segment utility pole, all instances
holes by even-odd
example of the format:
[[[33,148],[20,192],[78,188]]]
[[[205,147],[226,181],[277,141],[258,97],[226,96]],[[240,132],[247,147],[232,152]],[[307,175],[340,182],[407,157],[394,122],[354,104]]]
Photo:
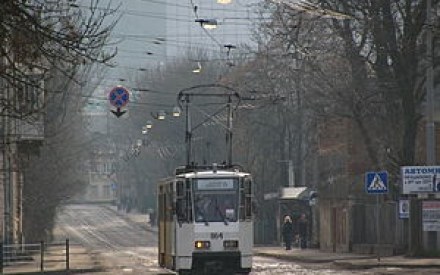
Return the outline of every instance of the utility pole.
[[[293,160],[289,159],[290,160],[278,160],[278,162],[281,162],[288,163],[288,187],[295,187],[295,176],[294,169]]]
[[[427,20],[426,49],[427,53],[426,57],[427,59],[426,82],[426,91],[427,95],[426,97],[427,101],[426,110],[426,157],[427,165],[435,165],[436,161],[436,156],[435,131],[434,112],[435,108],[434,85],[433,76],[434,72],[433,65],[433,44],[432,31],[433,25],[432,4],[432,0],[427,0],[427,5],[426,16]]]
[[[433,52],[433,17],[432,0],[427,0],[426,7],[426,21],[427,25],[426,40],[426,57],[427,61],[426,78],[426,150],[426,165],[436,165],[436,138],[434,116],[435,105],[434,88],[434,83]],[[424,247],[424,249],[433,250],[437,249],[437,232],[435,231],[422,232]],[[430,198],[433,198],[433,195],[429,195]]]
[[[7,110],[3,110],[3,120],[2,118],[3,126],[3,160],[3,205],[4,209],[3,218],[3,243],[8,244],[12,243],[12,210],[12,196],[11,161],[11,147],[10,132],[11,118],[7,116],[9,112]],[[9,96],[10,92],[8,87],[3,86],[4,90],[4,96],[7,103],[9,100]]]

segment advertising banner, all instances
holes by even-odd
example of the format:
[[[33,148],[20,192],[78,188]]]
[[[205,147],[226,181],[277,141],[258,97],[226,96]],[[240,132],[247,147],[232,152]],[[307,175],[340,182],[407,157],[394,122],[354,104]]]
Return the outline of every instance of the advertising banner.
[[[429,193],[435,193],[440,192],[440,166],[402,166],[401,169],[402,183],[401,193],[404,194]]]
[[[422,215],[423,231],[440,231],[440,201],[423,201],[422,204]]]

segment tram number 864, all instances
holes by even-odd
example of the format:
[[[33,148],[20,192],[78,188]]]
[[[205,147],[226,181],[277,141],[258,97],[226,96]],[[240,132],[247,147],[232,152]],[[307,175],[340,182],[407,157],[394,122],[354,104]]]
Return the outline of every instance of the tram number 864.
[[[210,236],[212,240],[213,239],[223,239],[223,233],[219,232],[212,232]]]

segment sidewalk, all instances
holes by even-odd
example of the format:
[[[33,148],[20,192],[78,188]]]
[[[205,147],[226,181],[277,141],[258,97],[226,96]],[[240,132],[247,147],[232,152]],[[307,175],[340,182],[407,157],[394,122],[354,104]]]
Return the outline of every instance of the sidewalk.
[[[414,268],[440,268],[440,258],[415,258],[403,256],[393,256],[381,257],[380,263],[378,260],[376,255],[368,254],[338,253],[326,252],[315,249],[302,249],[294,248],[291,250],[286,250],[282,247],[254,247],[254,255],[257,256],[271,257],[284,260],[308,263],[332,263],[344,269],[366,269],[378,267]]]

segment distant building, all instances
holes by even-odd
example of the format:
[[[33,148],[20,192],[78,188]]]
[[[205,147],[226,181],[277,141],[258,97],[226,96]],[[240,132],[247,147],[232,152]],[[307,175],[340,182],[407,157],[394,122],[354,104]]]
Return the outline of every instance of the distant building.
[[[76,196],[75,201],[95,203],[111,203],[115,201],[116,197],[117,184],[115,176],[116,170],[117,154],[115,146],[113,142],[109,137],[110,126],[109,125],[113,120],[113,116],[107,106],[107,102],[103,104],[102,100],[97,102],[91,101],[83,110],[83,114],[88,122],[88,129],[91,133],[93,142],[93,149],[89,154],[89,159],[85,161],[83,168],[84,172],[88,175],[88,184],[83,193]]]
[[[116,198],[117,182],[114,174],[115,170],[115,163],[114,159],[115,153],[113,150],[106,148],[98,148],[90,154],[90,158],[88,162],[89,183],[87,188],[82,197],[83,201],[94,203],[113,203]]]
[[[2,91],[1,99],[8,103],[13,101],[10,97],[15,96],[15,109],[9,110],[4,112],[0,121],[1,151],[0,165],[2,172],[0,178],[0,210],[3,214],[0,220],[0,226],[3,230],[2,239],[3,243],[21,243],[23,238],[23,201],[22,196],[24,181],[24,172],[23,168],[26,164],[26,158],[33,154],[37,154],[44,138],[44,116],[41,111],[44,100],[44,82],[41,77],[42,73],[37,70],[30,70],[22,78],[22,84],[14,87],[8,84],[0,78],[0,88]],[[29,113],[30,115],[22,119],[17,114]],[[9,113],[13,111],[17,113]]]

